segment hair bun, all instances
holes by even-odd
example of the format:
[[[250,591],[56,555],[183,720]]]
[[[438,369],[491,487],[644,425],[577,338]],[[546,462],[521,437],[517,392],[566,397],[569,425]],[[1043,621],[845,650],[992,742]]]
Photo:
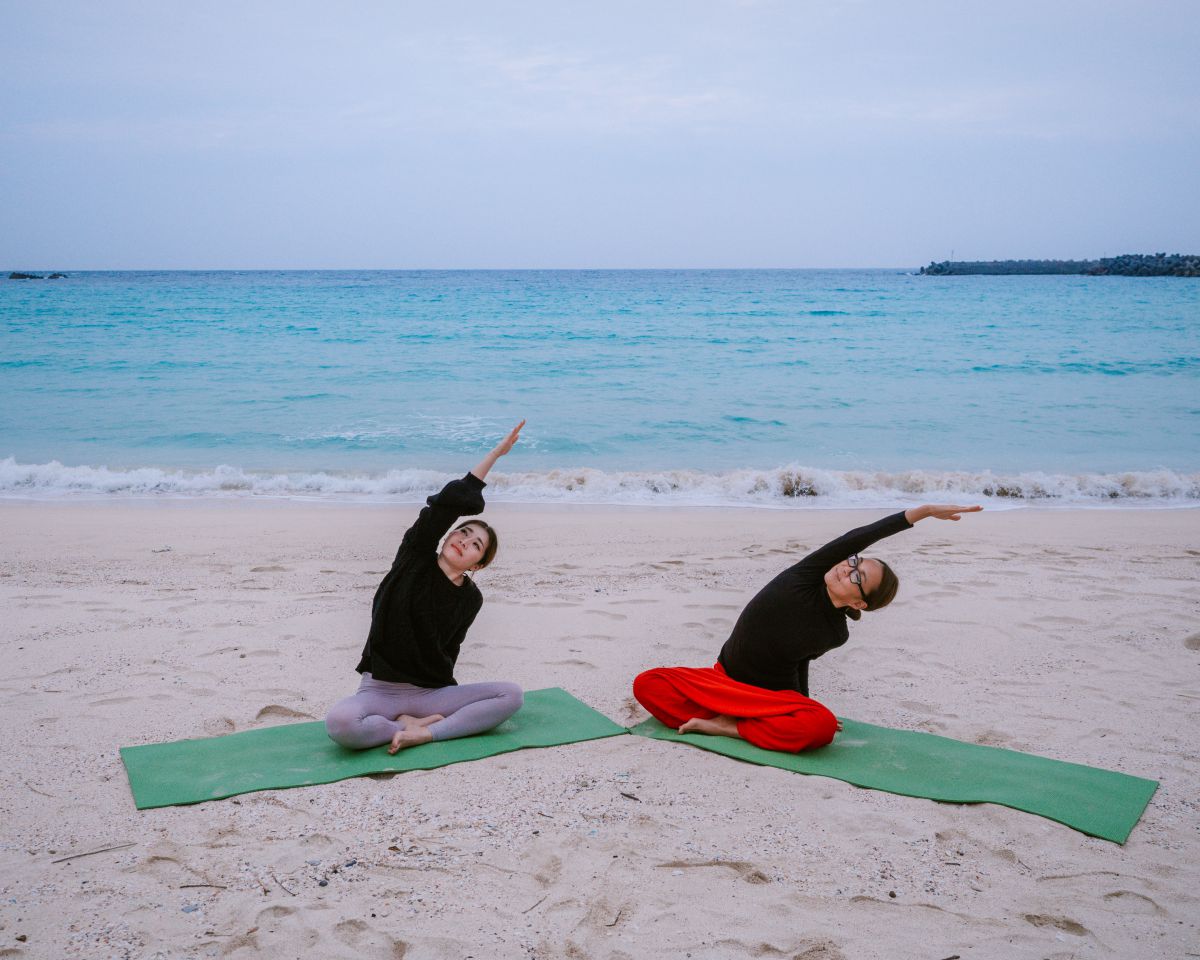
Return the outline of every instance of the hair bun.
[[[856,621],[860,620],[862,614],[860,610],[850,607],[846,607],[842,609],[847,618]]]

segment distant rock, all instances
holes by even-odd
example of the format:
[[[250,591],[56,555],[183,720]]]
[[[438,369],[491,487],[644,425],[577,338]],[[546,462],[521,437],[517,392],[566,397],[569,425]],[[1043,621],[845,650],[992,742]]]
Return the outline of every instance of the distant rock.
[[[20,272],[12,272],[8,275],[10,280],[23,280],[44,279],[46,278],[40,275]]]
[[[1112,258],[1101,259],[1095,269],[1088,271],[1093,275],[1156,276],[1200,277],[1200,256],[1159,253],[1151,255],[1141,255],[1127,254]]]
[[[1156,253],[1152,255],[1127,254],[1112,258],[1080,261],[1058,260],[1018,260],[975,262],[959,262],[951,261],[933,262],[920,270],[920,275],[937,276],[964,275],[1092,275],[1200,277],[1200,256],[1175,254]]]
[[[952,275],[1078,275],[1085,274],[1098,265],[1099,261],[1020,260],[973,262],[959,262],[953,261],[931,262],[929,266],[921,269],[921,275],[943,276]]]

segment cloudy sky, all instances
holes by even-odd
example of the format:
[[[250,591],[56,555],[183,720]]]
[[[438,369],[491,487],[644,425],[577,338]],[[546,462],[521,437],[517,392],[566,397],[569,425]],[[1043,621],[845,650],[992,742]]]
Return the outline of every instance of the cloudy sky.
[[[1124,252],[1200,252],[1200,24],[1194,2],[895,2],[663,0],[567,2],[176,3],[3,3],[0,9],[0,269],[912,266],[942,258],[1085,257]]]

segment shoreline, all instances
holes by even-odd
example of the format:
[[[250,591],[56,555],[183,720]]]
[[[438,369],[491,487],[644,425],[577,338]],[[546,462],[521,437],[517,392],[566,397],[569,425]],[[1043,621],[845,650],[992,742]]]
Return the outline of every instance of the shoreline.
[[[1101,506],[1186,508],[1200,506],[1200,473],[1166,469],[1104,473],[1017,473],[917,470],[822,470],[798,466],[706,472],[693,470],[604,471],[588,468],[550,470],[538,473],[500,473],[489,479],[489,498],[497,502],[556,505],[809,509],[884,509],[928,502],[977,502],[997,508],[1020,506],[1071,508]],[[398,469],[379,474],[285,473],[251,473],[226,467],[192,473],[146,468],[113,471],[103,468],[21,464],[0,459],[0,501],[51,503],[150,500],[161,502],[192,500],[220,503],[270,501],[310,503],[379,504],[423,502],[428,493],[461,473],[426,469]]]
[[[40,497],[24,497],[0,494],[0,510],[20,508],[134,508],[145,511],[157,507],[187,509],[302,509],[311,507],[321,510],[419,510],[425,499],[372,499],[350,500],[314,497],[257,495],[235,495],[225,496],[72,494]],[[837,514],[875,514],[899,511],[921,503],[940,502],[932,498],[862,504],[824,503],[808,499],[782,503],[674,503],[668,502],[628,503],[489,499],[487,510],[507,509],[531,513],[543,510],[554,513],[581,512],[645,512],[649,514],[698,512],[702,513],[735,512],[783,514],[790,516]],[[1156,501],[1149,499],[1112,499],[1064,504],[1048,498],[1040,501],[964,499],[962,503],[980,503],[986,513],[1042,512],[1051,513],[1135,513],[1190,512],[1200,510],[1200,501]],[[951,490],[941,498],[946,502],[955,501]]]

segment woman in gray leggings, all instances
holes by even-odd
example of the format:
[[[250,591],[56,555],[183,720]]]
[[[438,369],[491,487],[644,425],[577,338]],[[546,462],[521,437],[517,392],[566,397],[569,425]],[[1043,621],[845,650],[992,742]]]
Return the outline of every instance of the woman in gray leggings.
[[[391,568],[377,590],[373,601],[371,627],[357,671],[363,676],[357,693],[334,704],[325,720],[330,739],[350,749],[362,749],[389,744],[389,753],[426,742],[464,737],[491,729],[515,713],[522,705],[523,693],[515,683],[495,682],[458,685],[452,674],[464,636],[482,605],[482,595],[468,574],[488,566],[499,547],[496,532],[483,520],[472,519],[451,528],[460,517],[482,512],[484,479],[496,460],[511,450],[524,424],[523,420],[470,472],[429,498],[413,526],[405,533]]]

